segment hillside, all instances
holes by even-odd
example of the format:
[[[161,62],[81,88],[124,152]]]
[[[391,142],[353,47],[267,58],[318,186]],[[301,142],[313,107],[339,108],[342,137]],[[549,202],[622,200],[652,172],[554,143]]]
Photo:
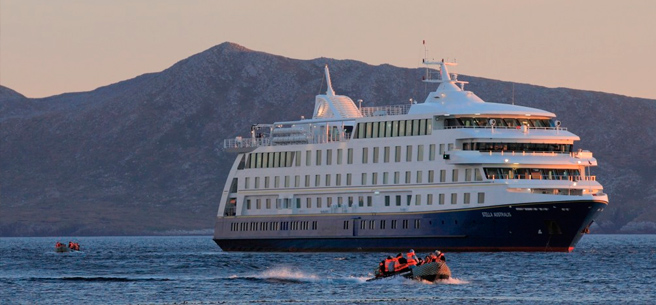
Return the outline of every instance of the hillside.
[[[232,43],[223,43],[179,62],[162,72],[147,74],[88,92],[70,93],[39,99],[29,99],[6,87],[0,87],[0,236],[103,235],[167,234],[212,228],[223,184],[234,156],[220,150],[223,139],[246,134],[253,123],[287,120],[312,115],[314,96],[326,88],[322,81],[324,64],[329,64],[336,92],[365,101],[364,106],[406,103],[410,97],[423,102],[427,90],[420,80],[424,69],[397,68],[389,65],[371,66],[358,61],[326,59],[297,60],[250,50]],[[592,171],[610,195],[611,204],[598,221],[593,232],[656,232],[656,208],[651,203],[656,200],[655,160],[645,155],[656,149],[656,101],[604,93],[512,83],[460,75],[460,79],[471,82],[467,88],[489,102],[511,103],[514,85],[514,103],[555,112],[564,125],[583,139],[574,147],[591,150],[601,165]]]

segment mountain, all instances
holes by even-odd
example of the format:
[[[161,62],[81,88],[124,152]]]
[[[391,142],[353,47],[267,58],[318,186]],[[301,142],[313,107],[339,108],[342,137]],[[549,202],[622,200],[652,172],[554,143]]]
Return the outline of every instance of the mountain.
[[[299,60],[253,51],[232,43],[224,43],[185,59],[160,73],[150,73],[88,92],[70,93],[39,99],[27,98],[6,87],[0,87],[0,236],[118,235],[170,234],[184,232],[207,232],[212,228],[224,182],[235,155],[221,151],[223,139],[247,134],[251,124],[297,119],[312,114],[315,95],[324,91],[323,66],[329,63],[335,92],[364,100],[364,106],[407,103],[409,97],[420,101],[435,88],[419,81],[425,70],[401,68],[388,65],[372,66],[357,61],[327,59]],[[518,104],[547,110],[557,114],[562,123],[582,139],[574,147],[591,150],[601,165],[592,170],[609,194],[611,202],[592,232],[656,232],[656,208],[651,204],[656,198],[656,162],[649,154],[656,149],[656,101],[604,93],[512,83],[461,75],[459,79],[471,82],[467,87],[486,101]]]

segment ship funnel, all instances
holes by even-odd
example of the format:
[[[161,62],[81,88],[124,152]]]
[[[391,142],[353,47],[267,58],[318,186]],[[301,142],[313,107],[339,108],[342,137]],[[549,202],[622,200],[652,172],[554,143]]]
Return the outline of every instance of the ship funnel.
[[[327,84],[327,88],[326,95],[330,96],[334,96],[335,94],[334,90],[333,90],[331,81],[329,69],[327,63],[325,66],[325,76]]]

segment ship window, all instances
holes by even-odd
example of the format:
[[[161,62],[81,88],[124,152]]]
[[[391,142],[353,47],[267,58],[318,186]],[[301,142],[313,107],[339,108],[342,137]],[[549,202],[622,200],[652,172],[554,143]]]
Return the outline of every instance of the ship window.
[[[366,230],[366,222],[365,220],[361,220],[360,223],[360,229],[364,230],[365,228]]]
[[[296,203],[296,207],[297,209],[301,208],[301,199],[299,198],[295,198]]]
[[[366,125],[365,137],[367,138],[371,138],[372,136],[372,122],[367,122]]]
[[[383,184],[385,184],[385,185],[389,183],[389,174],[388,172],[384,172],[383,175]]]
[[[269,167],[271,167],[275,168],[280,167],[281,155],[280,157],[281,153],[279,152],[273,152],[272,155],[273,165]]]
[[[369,229],[374,229],[375,227],[375,220],[370,220],[369,223]]]
[[[421,196],[420,194],[416,194],[415,197],[415,205],[421,205]]]
[[[477,167],[474,171],[475,175],[474,175],[475,177],[475,181],[481,181],[483,180],[480,169],[478,168]]]
[[[463,196],[464,196],[463,199],[463,204],[469,204],[470,202],[470,193],[464,193]]]
[[[385,134],[386,127],[386,122],[380,122],[378,129],[379,129],[379,137],[386,137],[389,136]]]
[[[245,177],[244,182],[244,189],[249,189],[250,179],[250,177]]]
[[[429,170],[428,173],[428,183],[433,183],[434,181],[434,170]]]
[[[391,229],[396,229],[397,227],[397,220],[392,220],[391,223]]]
[[[422,175],[422,171],[417,171],[416,181],[417,179],[416,183],[422,183],[423,178]]]
[[[322,157],[321,150],[316,150],[315,156],[316,165],[319,166],[321,165],[321,161]]]
[[[290,176],[285,176],[284,185],[286,188],[290,187]]]
[[[377,183],[378,173],[374,172],[373,174],[372,172],[372,185],[377,185]]]
[[[279,176],[275,176],[274,179],[274,188],[279,188],[280,186],[280,178]]]
[[[391,136],[394,137],[398,137],[399,127],[399,121],[392,121],[392,132]]]
[[[316,200],[316,204],[317,208],[321,208],[322,206],[322,199],[321,197],[317,197]]]
[[[306,208],[311,208],[311,198],[309,197],[307,198],[306,199]]]
[[[367,196],[367,206],[370,207],[372,206],[372,196]]]
[[[367,174],[366,173],[362,173],[361,181],[361,185],[366,185],[367,178]]]
[[[412,196],[413,195],[407,195],[406,197],[407,201],[406,199],[406,205],[409,206],[411,202]]]
[[[379,161],[379,147],[374,147],[373,150],[373,163],[378,163]]]
[[[295,165],[296,167],[300,167],[301,165],[301,151],[297,151],[294,156],[295,158]]]
[[[352,207],[353,205],[354,199],[353,201],[353,196],[349,196],[348,199],[348,207]]]
[[[368,163],[368,148],[366,147],[365,146],[362,150],[362,163],[364,164]]]
[[[415,229],[419,229],[420,227],[420,219],[415,219],[414,223],[414,227]]]
[[[453,143],[449,143],[448,146],[448,151],[452,151],[454,149],[454,145]]]
[[[372,137],[374,138],[378,138],[379,136],[379,122],[373,122],[372,133]]]
[[[385,220],[381,220],[380,223],[380,229],[385,229],[386,223],[386,221]]]
[[[423,120],[419,120],[417,119],[412,121],[412,135],[415,136],[420,135],[420,121],[424,121]]]
[[[305,187],[310,187],[310,175],[305,175]]]
[[[444,144],[439,144],[439,155],[443,155],[444,154],[444,150],[445,146]]]
[[[479,204],[483,204],[485,200],[485,193],[483,192],[479,192],[478,195],[478,202]]]
[[[320,186],[320,175],[315,175],[315,185],[313,186],[317,187]]]
[[[458,182],[459,178],[458,180],[458,169],[453,169],[452,172],[452,181],[454,182]]]
[[[271,209],[271,200],[272,199],[268,198],[266,200],[266,209]]]
[[[317,221],[313,221],[312,224],[312,230],[317,230]]]
[[[357,126],[358,133],[357,134],[358,138],[363,139],[361,138],[365,138],[365,131],[363,125],[363,123],[358,123]]]
[[[390,157],[389,158],[390,152],[390,147],[384,147],[384,161],[382,162],[387,163],[389,163]]]
[[[418,145],[417,154],[417,161],[423,161],[424,157],[424,145]]]
[[[395,146],[395,162],[400,162],[401,158],[401,146]]]
[[[401,195],[397,195],[395,196],[396,198],[396,206],[401,206]]]
[[[266,176],[264,180],[265,180],[264,183],[264,188],[269,188],[270,186],[270,177]]]
[[[251,208],[251,201],[250,199],[246,199],[246,207],[249,211]]]
[[[326,174],[325,180],[326,186],[330,186],[331,179],[331,175],[330,174]]]
[[[446,180],[446,170],[440,170],[440,182],[445,182]]]
[[[352,184],[352,175],[349,173],[347,173],[346,178],[346,185],[349,186]]]
[[[331,207],[332,205],[332,197],[328,197],[326,198],[327,200],[327,207]]]
[[[457,204],[457,193],[451,193],[451,204]]]
[[[336,178],[335,185],[337,186],[341,186],[341,174],[336,174]]]
[[[408,229],[408,221],[407,219],[402,221],[402,225],[403,229]]]
[[[337,149],[337,158],[336,162],[338,165],[342,164],[343,150],[344,149]]]
[[[438,199],[438,204],[440,205],[444,205],[445,203],[445,194],[439,194]]]
[[[387,196],[387,194],[384,198],[385,202],[385,206],[390,206],[390,196]]]
[[[433,194],[427,194],[427,205],[432,205],[433,203]]]
[[[466,168],[465,171],[465,181],[469,182],[470,180],[471,182],[471,170],[470,168]]]
[[[347,164],[353,164],[353,149],[351,148],[350,147],[347,151]]]
[[[278,198],[276,200],[276,209],[281,209],[282,205],[282,199]]]
[[[349,222],[347,219],[345,222],[344,220],[343,226],[344,230],[348,230],[349,228]]]
[[[256,199],[256,209],[260,209],[262,208],[261,203],[261,199]]]
[[[400,172],[396,171],[398,172],[394,172],[394,184],[399,184],[400,182]]]
[[[411,183],[411,173],[410,171],[406,171],[405,174],[405,183],[407,184]]]
[[[332,151],[331,149],[327,149],[326,154],[326,165],[332,165]]]
[[[294,184],[296,188],[300,187],[300,175],[296,175],[295,178],[295,184]]]
[[[405,136],[409,136],[413,135],[413,129],[412,124],[413,126],[413,120],[406,120],[405,123],[406,127],[405,128]]]

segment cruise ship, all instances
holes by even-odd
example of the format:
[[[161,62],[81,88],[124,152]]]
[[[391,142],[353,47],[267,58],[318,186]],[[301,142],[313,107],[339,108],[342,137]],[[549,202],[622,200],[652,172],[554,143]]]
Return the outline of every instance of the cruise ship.
[[[589,170],[598,164],[590,151],[572,148],[580,138],[561,125],[554,114],[543,110],[515,105],[486,102],[470,91],[463,90],[466,83],[447,71],[456,63],[424,60],[425,65],[434,65],[437,69],[428,69],[423,81],[438,86],[422,103],[412,102],[399,106],[360,107],[350,97],[336,94],[332,87],[329,69],[325,66],[326,94],[316,95],[313,118],[252,125],[248,135],[224,140],[223,150],[237,154],[224,187],[215,224],[214,241],[225,251],[309,251],[313,252],[402,251],[406,250],[571,252],[598,215],[608,205],[608,196]]]

